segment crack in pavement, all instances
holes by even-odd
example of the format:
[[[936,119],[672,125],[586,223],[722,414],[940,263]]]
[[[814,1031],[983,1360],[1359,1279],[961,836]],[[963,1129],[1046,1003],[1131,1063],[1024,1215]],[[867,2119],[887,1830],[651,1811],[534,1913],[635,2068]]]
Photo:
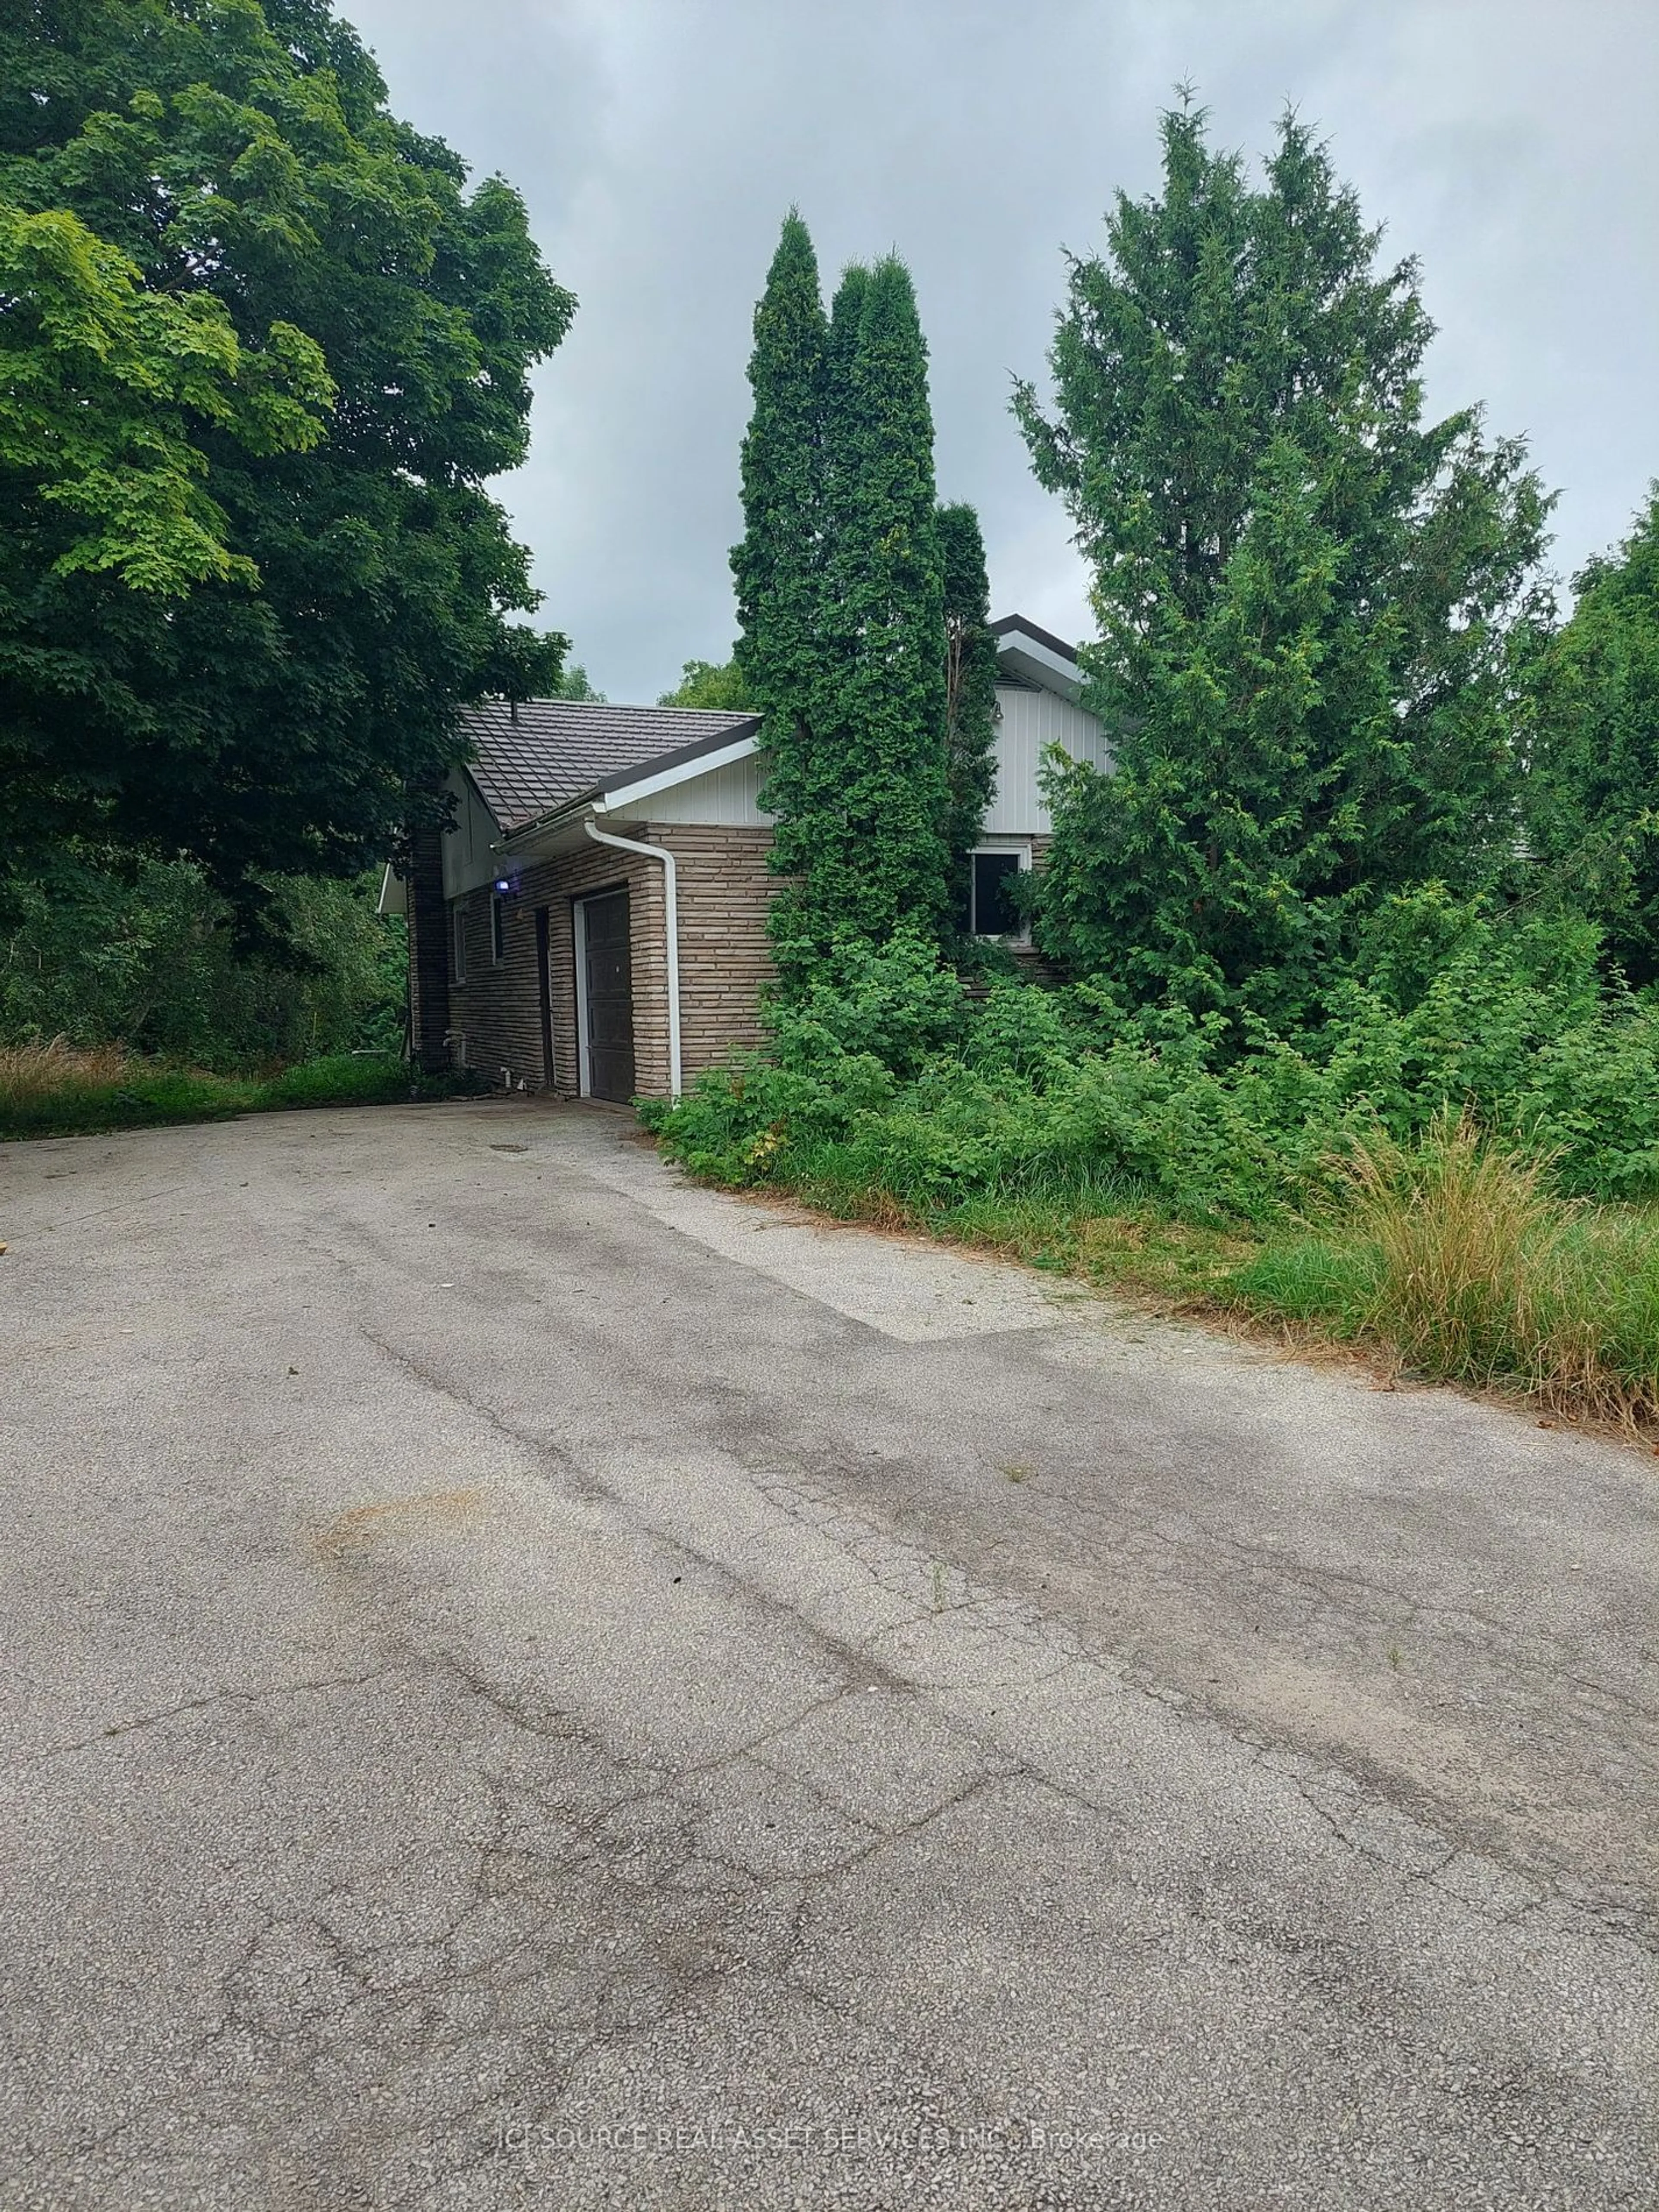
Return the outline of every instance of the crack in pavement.
[[[724,1556],[654,1517],[601,1470],[455,1385],[433,1367],[359,1323],[367,1337],[421,1383],[580,1486],[576,1495],[602,1499],[634,1532],[684,1562],[695,1562],[726,1588],[808,1639],[842,1670],[876,1669],[879,1680],[902,1695],[927,1694],[929,1684],[883,1661],[880,1650],[906,1632],[947,1619],[985,1615],[1005,1641],[1052,1654],[1052,1664],[1036,1674],[1023,1663],[1003,1677],[979,1677],[979,1688],[1030,1688],[1054,1680],[1079,1662],[1099,1671],[1103,1682],[1144,1698],[1162,1710],[1210,1730],[1252,1759],[1289,1744],[1236,1718],[1224,1708],[1162,1683],[1109,1649],[1102,1649],[1028,1599],[1017,1598],[955,1566],[946,1571],[961,1594],[942,1606],[933,1600],[934,1554],[854,1514],[840,1498],[830,1498],[774,1471],[770,1478],[738,1474],[773,1504],[836,1543],[844,1559],[856,1562],[872,1586],[911,1606],[912,1611],[852,1642],[840,1638]],[[1569,1885],[1480,1838],[1443,1838],[1447,1863],[1462,1855],[1486,1861],[1590,1917],[1602,1934],[1659,1949],[1659,1915],[1632,1912],[1623,1901],[1575,1894]],[[1344,1759],[1326,1761],[1331,1771],[1369,1790],[1415,1826],[1427,1826],[1404,1808],[1432,1802],[1423,1790],[1402,1788],[1399,1776],[1351,1751]],[[951,1724],[972,1736],[982,1753],[988,1749],[983,1735],[955,1714]],[[1352,1843],[1349,1847],[1378,1865],[1388,1862]],[[787,1733],[793,1721],[769,1733]]]
[[[20,1755],[30,1765],[46,1763],[157,1727],[185,1715],[204,1711],[223,1705],[258,1705],[301,1694],[362,1686],[399,1671],[403,1662],[394,1660],[367,1671],[274,1683],[267,1686],[245,1688],[220,1688],[154,1711],[103,1726],[95,1734]]]

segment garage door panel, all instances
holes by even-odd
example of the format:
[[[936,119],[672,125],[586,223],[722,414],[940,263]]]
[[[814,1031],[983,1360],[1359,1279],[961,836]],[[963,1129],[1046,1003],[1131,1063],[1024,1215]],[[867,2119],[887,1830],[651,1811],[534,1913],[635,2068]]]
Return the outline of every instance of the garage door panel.
[[[631,931],[629,893],[624,889],[582,900],[583,975],[588,1046],[588,1090],[593,1097],[622,1103],[633,1098],[635,1088],[635,1049],[631,969]]]

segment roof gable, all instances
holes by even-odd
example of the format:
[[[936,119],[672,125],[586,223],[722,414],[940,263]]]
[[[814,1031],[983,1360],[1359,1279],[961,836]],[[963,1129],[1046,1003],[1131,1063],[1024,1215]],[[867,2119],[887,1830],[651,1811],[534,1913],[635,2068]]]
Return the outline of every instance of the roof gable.
[[[989,626],[996,641],[1000,679],[1021,687],[1050,691],[1074,703],[1082,691],[1082,677],[1076,649],[1022,616],[1013,615],[994,622]]]
[[[678,781],[674,770],[695,770],[698,758],[759,734],[759,716],[730,710],[617,705],[598,702],[535,699],[514,704],[489,701],[464,712],[459,726],[474,750],[466,771],[504,836],[520,833],[578,803],[659,778]],[[1077,702],[1083,686],[1075,649],[1018,614],[993,623],[1001,681]]]
[[[611,786],[695,760],[760,728],[758,716],[725,710],[623,706],[541,698],[516,704],[495,700],[468,709],[459,725],[475,750],[467,771],[503,833],[515,831]]]

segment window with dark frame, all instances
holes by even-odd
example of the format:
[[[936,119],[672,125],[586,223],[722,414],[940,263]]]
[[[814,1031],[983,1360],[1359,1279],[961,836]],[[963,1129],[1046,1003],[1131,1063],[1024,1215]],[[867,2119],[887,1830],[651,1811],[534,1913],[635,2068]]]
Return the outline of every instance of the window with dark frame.
[[[493,896],[491,902],[491,949],[492,961],[495,965],[503,963],[507,956],[506,936],[506,902],[501,896]]]
[[[1013,879],[1021,872],[1022,856],[1017,850],[975,851],[972,855],[972,934],[981,938],[1023,935],[1024,921],[1012,899]]]
[[[466,981],[466,933],[467,914],[465,902],[458,902],[453,910],[453,979],[457,985],[464,985]]]

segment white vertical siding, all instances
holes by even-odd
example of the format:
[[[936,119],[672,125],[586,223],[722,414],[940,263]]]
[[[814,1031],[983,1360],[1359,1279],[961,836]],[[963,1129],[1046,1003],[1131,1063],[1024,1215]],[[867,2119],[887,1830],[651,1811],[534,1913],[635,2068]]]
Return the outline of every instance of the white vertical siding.
[[[765,770],[759,755],[752,755],[656,793],[640,807],[653,821],[738,827],[769,827],[775,818],[761,809],[757,799]]]
[[[1110,761],[1096,718],[1049,691],[999,685],[997,695],[1000,715],[996,743],[997,777],[992,803],[984,824],[988,836],[1047,835],[1052,827],[1037,780],[1042,752],[1055,743],[1073,756],[1104,769]],[[690,779],[653,795],[646,810],[654,822],[768,828],[775,818],[761,808],[758,799],[765,765],[757,755]]]
[[[1048,691],[998,686],[997,697],[1001,716],[996,740],[997,779],[984,827],[987,836],[1047,835],[1053,824],[1041,791],[1039,774],[1043,753],[1052,744],[1102,769],[1110,767],[1110,757],[1097,720],[1083,709]]]

